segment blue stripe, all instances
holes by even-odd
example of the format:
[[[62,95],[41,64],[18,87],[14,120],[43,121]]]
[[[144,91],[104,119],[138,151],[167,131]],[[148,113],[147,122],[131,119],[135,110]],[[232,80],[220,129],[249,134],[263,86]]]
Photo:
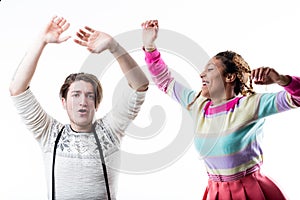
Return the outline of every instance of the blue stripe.
[[[233,154],[240,151],[243,149],[255,140],[262,138],[262,127],[264,123],[264,120],[259,120],[254,122],[239,130],[225,136],[220,135],[215,137],[202,137],[196,136],[194,142],[197,150],[202,157],[213,156],[224,156],[228,155]]]
[[[220,157],[222,156],[212,157],[207,157],[206,156],[205,161],[207,165],[210,169],[229,169],[240,166],[241,165],[250,162],[251,160],[255,160],[262,155],[262,151],[259,143],[256,139],[254,141],[247,146],[247,147],[240,151],[234,154],[226,156]]]
[[[277,93],[266,93],[261,95],[259,103],[258,118],[263,118],[270,115],[277,113],[278,113],[278,111],[276,103],[277,101],[276,102]]]

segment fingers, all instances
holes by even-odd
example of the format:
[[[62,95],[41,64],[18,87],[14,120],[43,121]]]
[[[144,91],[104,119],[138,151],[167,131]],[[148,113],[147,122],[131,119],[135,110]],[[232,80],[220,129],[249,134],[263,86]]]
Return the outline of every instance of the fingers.
[[[88,40],[91,35],[83,30],[82,29],[78,29],[80,30],[76,33],[76,36],[82,40],[83,41],[87,42]]]
[[[88,41],[92,34],[96,32],[97,31],[87,26],[83,27],[87,30],[79,29],[80,30],[76,33],[77,37],[78,37],[82,40],[86,42]],[[86,32],[88,31],[91,33]]]
[[[57,25],[61,27],[65,25],[66,21],[66,19],[62,18],[58,20]]]
[[[91,32],[92,33],[96,32],[95,31],[95,30],[87,26],[85,26],[85,29]]]
[[[260,68],[258,71],[256,79],[259,81],[263,81],[262,80],[264,76],[264,68]]]
[[[52,22],[57,25],[59,26],[63,26],[66,22],[66,21],[67,20],[62,17],[55,16],[52,18]]]
[[[264,76],[264,67],[259,67],[261,68],[258,68],[254,70],[252,70],[251,74],[251,78],[253,79],[255,83],[262,81]]]
[[[57,22],[58,16],[56,15],[54,16],[53,16],[51,21],[54,23],[57,23],[56,20]]]
[[[62,17],[54,16],[52,19],[52,23],[53,23],[60,28],[61,28],[61,32],[65,31],[70,27],[70,23],[69,22],[68,24],[66,19]]]
[[[90,34],[86,32],[81,29],[80,29],[78,33],[77,31],[77,36],[81,38],[82,39],[87,41],[87,40],[90,36],[92,34]]]
[[[158,29],[159,25],[158,24],[158,20],[149,20],[144,22],[141,24],[141,25],[143,29],[152,28]]]
[[[66,23],[66,21],[65,19],[62,25],[58,25],[61,27],[63,31],[65,31],[70,27],[70,23]]]
[[[76,34],[76,36],[80,39],[74,39],[74,42],[82,46],[90,47],[87,49],[91,52],[93,52],[93,49],[88,49],[91,48],[89,42],[90,44],[90,40],[93,40],[94,36],[95,38],[96,30],[93,29],[87,26],[83,27],[87,30],[79,29],[79,30]],[[91,33],[88,33],[89,32]]]
[[[74,42],[82,46],[87,46],[87,42],[82,40],[74,39]]]
[[[269,76],[271,76],[271,72],[274,71],[272,68],[268,67],[262,67],[258,68],[254,70],[252,70],[251,75],[251,77],[255,84],[265,84],[270,83],[270,82],[272,79],[273,78]],[[272,74],[274,74],[273,72]]]
[[[58,26],[62,28],[63,31],[65,31],[70,27],[70,23],[67,23],[67,20],[63,18],[60,20],[59,19]]]

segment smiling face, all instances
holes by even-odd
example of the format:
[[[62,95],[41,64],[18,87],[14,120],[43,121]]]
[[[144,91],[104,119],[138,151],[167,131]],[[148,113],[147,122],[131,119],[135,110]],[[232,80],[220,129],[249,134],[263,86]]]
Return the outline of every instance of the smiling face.
[[[225,51],[217,54],[209,60],[203,71],[200,75],[202,82],[202,89],[194,99],[187,107],[189,109],[200,95],[211,100],[213,104],[219,104],[233,98],[237,95],[241,95],[245,96],[249,94],[253,94],[255,93],[252,86],[252,81],[249,77],[251,70],[249,66],[245,60],[238,54],[232,51]]]
[[[78,132],[89,132],[91,129],[92,124],[95,114],[96,110],[95,103],[95,91],[92,84],[88,82],[81,80],[72,83],[69,88],[66,98],[62,98],[62,102],[64,107],[67,111],[72,129]]]
[[[225,83],[224,68],[223,63],[219,60],[214,57],[208,62],[208,63],[205,67],[204,71],[200,74],[200,76],[202,80],[202,91],[201,95],[205,97],[213,99],[214,98],[223,98],[225,95]]]

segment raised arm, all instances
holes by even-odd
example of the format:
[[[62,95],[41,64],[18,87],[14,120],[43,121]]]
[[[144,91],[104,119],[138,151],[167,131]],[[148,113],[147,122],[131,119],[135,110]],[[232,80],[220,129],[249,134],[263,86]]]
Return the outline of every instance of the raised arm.
[[[261,67],[251,71],[251,77],[254,81],[254,83],[260,85],[264,85],[276,83],[281,86],[285,86],[289,84],[291,80],[291,77],[286,75],[282,75],[278,73],[275,69],[268,67]]]
[[[106,33],[98,31],[86,26],[84,29],[80,29],[77,33],[78,39],[73,40],[77,43],[83,46],[86,46],[89,51],[93,53],[100,53],[108,49],[113,55],[117,60],[120,66],[122,71],[127,79],[129,85],[135,90],[139,91],[143,91],[147,90],[149,82],[147,78],[136,62],[129,54],[113,37]]]
[[[253,79],[255,84],[262,85],[274,84],[275,83],[283,87],[291,96],[290,98],[291,98],[295,106],[299,107],[300,105],[300,77],[285,75],[279,74],[275,69],[268,67],[261,67],[256,69],[252,70],[251,74],[251,78]]]
[[[15,73],[10,85],[10,95],[15,96],[24,92],[29,86],[31,80],[35,72],[37,65],[39,59],[41,55],[43,50],[48,43],[60,43],[64,42],[70,38],[70,36],[61,37],[61,34],[69,28],[70,24],[64,18],[55,16],[52,19],[38,37],[35,42],[31,48],[26,54]]]
[[[142,34],[143,44],[143,48],[145,52],[145,60],[153,80],[159,89],[166,93],[167,93],[167,89],[172,81],[174,79],[169,70],[167,66],[161,57],[160,52],[156,49],[155,40],[157,39],[159,27],[158,29],[158,21],[156,20],[148,20],[150,21],[146,21],[141,24],[143,30]]]
[[[156,47],[155,42],[157,38],[159,29],[158,20],[148,20],[141,24],[143,30],[142,34],[143,42],[143,48],[145,52],[145,60],[152,78],[157,87],[162,91],[167,94],[176,101],[181,104],[184,108],[188,108],[188,104],[192,102],[196,94],[193,90],[187,87],[175,80],[170,70],[162,58],[160,53]]]

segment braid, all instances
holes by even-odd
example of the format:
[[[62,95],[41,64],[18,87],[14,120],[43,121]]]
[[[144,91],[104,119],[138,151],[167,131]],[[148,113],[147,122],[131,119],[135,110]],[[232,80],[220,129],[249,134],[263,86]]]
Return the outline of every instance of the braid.
[[[248,94],[254,94],[255,92],[253,89],[252,80],[250,74],[251,76],[251,71],[250,67],[246,61],[238,54],[232,51],[225,51],[219,53],[215,55],[215,58],[221,60],[225,67],[225,74],[228,73],[235,73],[237,76],[236,82],[235,84],[234,91],[236,95],[241,94],[245,96]],[[191,107],[199,97],[202,91],[200,91],[193,100],[192,102],[187,105],[187,106],[188,111]],[[247,84],[248,82],[248,77],[249,79],[249,84]]]
[[[202,91],[200,91],[195,97],[192,102],[187,105],[187,110],[190,110],[191,107],[199,97],[200,96]]]
[[[237,67],[237,77],[239,81],[241,84],[239,90],[240,93],[244,96],[248,95],[246,93],[253,94],[255,93],[253,89],[251,76],[249,79],[249,85],[247,85],[248,80],[248,76],[249,78],[251,72],[250,68],[248,64],[239,54],[235,53],[233,54],[235,54],[232,59],[232,60]]]

